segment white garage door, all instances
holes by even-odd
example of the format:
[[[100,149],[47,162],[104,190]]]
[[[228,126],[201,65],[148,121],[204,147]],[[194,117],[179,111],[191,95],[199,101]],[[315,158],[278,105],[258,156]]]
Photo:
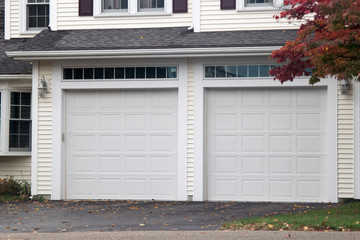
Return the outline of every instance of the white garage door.
[[[177,91],[173,90],[149,91],[135,91],[126,90],[122,91],[70,91],[66,93],[66,199],[153,199],[176,200],[177,198]]]
[[[207,91],[207,142],[208,200],[217,200],[274,201],[327,201],[327,130],[326,117],[327,113],[326,94],[326,89],[314,88],[278,89],[261,89],[211,90]]]

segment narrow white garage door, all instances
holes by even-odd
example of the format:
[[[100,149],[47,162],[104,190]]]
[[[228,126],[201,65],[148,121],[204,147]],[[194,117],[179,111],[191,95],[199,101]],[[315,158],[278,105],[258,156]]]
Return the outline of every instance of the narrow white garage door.
[[[207,91],[207,168],[208,200],[272,201],[327,201],[327,156],[326,89],[315,88],[279,89],[241,89],[211,90]]]
[[[66,199],[154,199],[173,200],[177,199],[177,91],[173,90],[146,91],[140,90],[136,91],[126,90],[122,91],[67,91],[66,99]]]

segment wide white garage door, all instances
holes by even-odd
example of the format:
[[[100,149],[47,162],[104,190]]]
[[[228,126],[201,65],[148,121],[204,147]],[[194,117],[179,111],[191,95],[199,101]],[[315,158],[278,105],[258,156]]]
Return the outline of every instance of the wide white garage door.
[[[217,200],[274,201],[327,201],[327,194],[327,131],[326,114],[327,116],[326,89],[322,88],[301,88],[291,89],[277,88],[275,89],[239,89],[211,90],[207,91],[207,168],[208,200]]]
[[[142,90],[125,90],[121,91],[67,91],[66,96],[66,190],[66,199],[168,199],[173,200],[177,199],[177,108],[177,91],[173,90],[146,91]]]

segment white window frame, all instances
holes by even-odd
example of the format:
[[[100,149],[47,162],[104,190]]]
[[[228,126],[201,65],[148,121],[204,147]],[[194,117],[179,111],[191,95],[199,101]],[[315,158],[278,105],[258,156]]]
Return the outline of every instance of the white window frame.
[[[23,0],[21,1],[20,2],[20,34],[25,35],[35,35],[48,27],[40,28],[32,28],[28,29],[28,21],[27,10],[28,0]],[[49,5],[49,27],[53,22],[51,16],[53,14],[54,10],[54,3],[51,2],[55,0],[48,1],[50,2],[46,3]],[[55,28],[52,30],[56,30],[56,26]]]
[[[273,5],[259,4],[259,6],[253,6],[257,4],[252,4],[252,6],[246,6],[246,0],[237,0],[237,10],[240,11],[270,11],[268,10],[272,11],[277,9],[283,6],[284,0],[273,0]]]
[[[9,135],[10,121],[10,114],[11,96],[11,92],[26,92],[31,93],[31,90],[27,88],[5,88],[0,90],[1,96],[1,113],[0,146],[0,156],[30,156],[31,154],[31,145],[29,150],[12,150],[10,151],[9,143],[10,133]],[[32,117],[30,117],[30,121],[32,121]],[[33,103],[31,103],[32,107]]]
[[[103,11],[103,3],[102,5],[103,0],[94,0],[94,15],[95,17],[118,16],[128,16],[159,15],[171,15],[172,13],[172,0],[164,0],[164,9],[162,10],[151,9],[144,11],[145,10],[140,11],[139,4],[139,0],[128,0],[128,7],[127,11],[121,10],[121,9],[117,11],[116,10],[108,11]]]

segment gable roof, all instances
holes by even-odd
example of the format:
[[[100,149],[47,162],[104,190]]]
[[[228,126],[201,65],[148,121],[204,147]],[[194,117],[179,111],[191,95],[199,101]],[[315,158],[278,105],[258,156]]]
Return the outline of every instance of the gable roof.
[[[296,34],[297,30],[236,31],[212,32],[205,32],[195,33],[189,30],[185,27],[178,27],[175,28],[119,29],[76,30],[51,31],[47,29],[43,31],[33,38],[28,40],[18,49],[21,51],[57,51],[80,50],[107,50],[130,49],[156,49],[179,48],[210,48],[233,47],[248,47],[271,46],[283,46],[287,40],[294,39]]]
[[[0,74],[30,74],[32,70],[32,67],[30,63],[25,61],[15,60],[11,58],[6,55],[6,51],[12,51],[17,50],[20,45],[24,43],[22,39],[12,39],[10,40],[0,40]]]

